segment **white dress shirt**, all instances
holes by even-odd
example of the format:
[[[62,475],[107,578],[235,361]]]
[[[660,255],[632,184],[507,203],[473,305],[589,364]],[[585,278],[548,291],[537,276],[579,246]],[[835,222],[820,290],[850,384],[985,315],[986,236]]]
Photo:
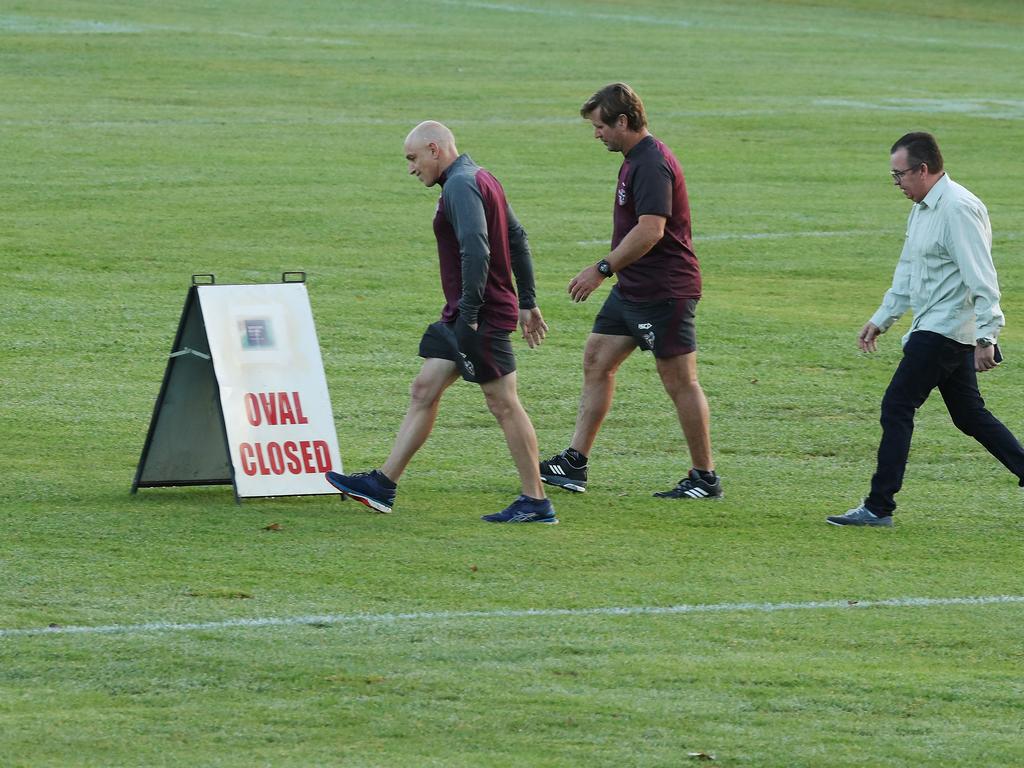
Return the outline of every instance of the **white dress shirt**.
[[[996,339],[1004,320],[999,304],[1000,292],[991,253],[992,235],[987,209],[980,199],[944,174],[921,202],[914,205],[909,215],[905,242],[894,274],[893,283],[871,320],[883,333],[910,308],[914,312],[910,330],[903,340],[904,345],[912,332],[920,330],[932,331],[964,344],[973,344],[980,338]]]

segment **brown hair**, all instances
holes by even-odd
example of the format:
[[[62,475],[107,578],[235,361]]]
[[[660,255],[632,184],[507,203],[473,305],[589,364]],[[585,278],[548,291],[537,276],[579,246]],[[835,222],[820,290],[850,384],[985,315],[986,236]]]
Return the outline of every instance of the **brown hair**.
[[[932,134],[925,132],[912,132],[904,135],[893,144],[889,154],[895,153],[899,149],[904,147],[907,151],[908,161],[915,167],[921,164],[926,164],[930,173],[935,174],[943,172],[943,158],[935,138]]]
[[[581,117],[587,118],[596,109],[600,109],[600,120],[607,125],[613,126],[619,115],[624,115],[627,119],[628,128],[638,132],[647,127],[647,120],[644,107],[640,98],[629,85],[620,82],[607,85],[598,91],[585,102],[580,110]]]

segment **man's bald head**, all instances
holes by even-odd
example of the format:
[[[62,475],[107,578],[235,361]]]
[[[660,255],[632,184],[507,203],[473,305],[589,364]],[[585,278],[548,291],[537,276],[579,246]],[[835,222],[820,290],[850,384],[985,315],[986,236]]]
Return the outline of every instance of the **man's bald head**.
[[[436,121],[423,121],[410,131],[404,143],[404,151],[409,173],[416,176],[428,187],[433,186],[441,177],[443,173],[458,157],[453,134],[445,125]]]
[[[405,141],[405,145],[425,146],[432,143],[443,149],[455,150],[455,141],[454,136],[450,129],[440,122],[428,120],[420,123],[410,131]]]

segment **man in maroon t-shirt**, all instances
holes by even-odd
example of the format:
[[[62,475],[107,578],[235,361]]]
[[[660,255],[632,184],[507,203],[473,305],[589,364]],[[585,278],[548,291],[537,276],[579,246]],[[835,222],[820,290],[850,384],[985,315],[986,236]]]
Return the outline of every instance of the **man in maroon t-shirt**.
[[[673,489],[653,495],[662,498],[705,499],[722,497],[721,483],[714,470],[710,441],[708,404],[697,378],[695,311],[701,292],[701,271],[693,251],[689,205],[682,168],[670,150],[649,133],[643,103],[630,86],[617,82],[601,89],[585,102],[579,113],[593,125],[595,137],[610,151],[624,154],[614,198],[612,248],[607,257],[581,271],[567,287],[573,301],[582,302],[614,273],[618,280],[596,318],[585,348],[583,390],[571,447],[540,465],[542,481],[576,492],[586,491],[588,457],[601,425],[611,406],[617,369],[636,348],[653,352],[661,381],[674,404],[689,449],[691,468]]]
[[[326,480],[340,492],[380,512],[392,512],[399,477],[432,431],[443,392],[461,376],[480,385],[488,406],[503,430],[520,477],[522,492],[505,510],[481,518],[492,523],[559,523],[539,477],[537,440],[533,425],[518,399],[515,359],[509,336],[519,324],[531,349],[542,341],[548,329],[536,304],[531,255],[527,238],[495,177],[457,150],[451,130],[439,123],[429,120],[413,128],[403,146],[409,172],[429,188],[438,183],[442,188],[434,221],[445,305],[439,321],[429,325],[420,343],[419,354],[425,360],[411,387],[411,401],[389,456],[380,469],[348,475],[327,471]]]

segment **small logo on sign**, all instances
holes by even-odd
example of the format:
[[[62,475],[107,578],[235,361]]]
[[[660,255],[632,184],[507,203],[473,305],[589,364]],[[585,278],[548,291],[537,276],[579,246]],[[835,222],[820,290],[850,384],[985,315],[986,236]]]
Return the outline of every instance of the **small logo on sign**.
[[[240,322],[242,333],[241,343],[243,349],[270,349],[275,347],[270,320],[265,318],[256,318],[254,319],[246,319]]]

